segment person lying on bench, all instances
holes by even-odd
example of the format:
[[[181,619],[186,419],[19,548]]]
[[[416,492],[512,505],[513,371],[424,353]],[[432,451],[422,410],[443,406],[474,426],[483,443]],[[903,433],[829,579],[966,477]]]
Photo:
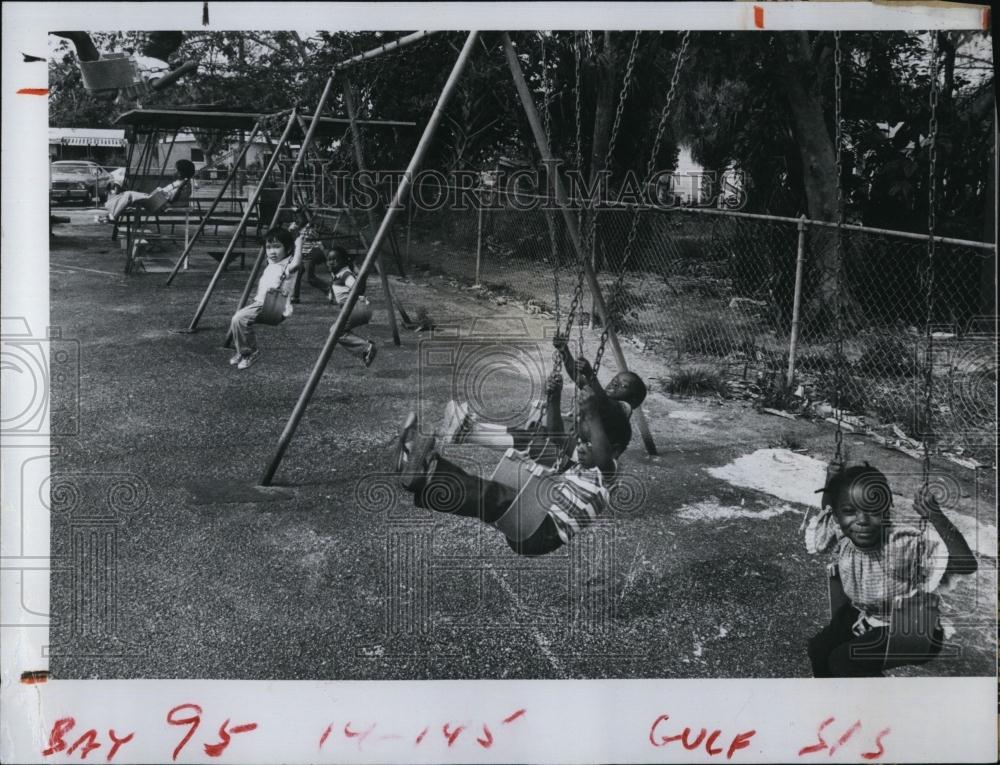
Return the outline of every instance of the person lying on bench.
[[[149,194],[137,191],[123,191],[109,198],[104,206],[108,213],[100,222],[115,224],[123,213],[130,208],[144,209],[154,212],[169,206],[180,206],[187,203],[191,195],[191,180],[195,172],[195,166],[190,160],[180,159],[175,164],[175,178],[169,185],[155,189]]]
[[[508,545],[518,554],[531,556],[547,554],[570,542],[574,534],[592,524],[610,507],[610,491],[617,478],[618,468],[616,460],[625,448],[625,434],[612,423],[603,422],[598,406],[581,410],[576,435],[572,466],[561,473],[531,461],[523,451],[520,456],[537,477],[540,489],[531,499],[541,517],[528,522],[534,527],[526,537],[516,538],[504,530]],[[432,435],[418,435],[416,414],[410,412],[397,443],[396,466],[403,488],[413,493],[415,506],[479,520],[497,526],[516,503],[525,502],[518,487],[470,474],[440,454],[438,442],[450,440],[446,424]],[[523,490],[528,492],[532,484],[526,483]]]

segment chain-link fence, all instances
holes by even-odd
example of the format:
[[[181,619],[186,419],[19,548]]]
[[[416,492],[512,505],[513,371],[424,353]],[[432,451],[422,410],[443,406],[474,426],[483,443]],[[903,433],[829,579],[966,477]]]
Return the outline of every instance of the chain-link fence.
[[[618,334],[643,350],[664,356],[672,372],[662,383],[669,392],[710,392],[754,397],[760,405],[833,417],[838,400],[850,426],[878,433],[904,447],[917,448],[926,439],[953,454],[992,464],[996,431],[996,340],[991,287],[995,273],[995,246],[990,244],[939,239],[934,258],[933,305],[929,312],[927,296],[928,260],[926,237],[854,227],[836,228],[803,220],[699,209],[617,208],[597,212],[595,245],[590,251]],[[495,298],[522,302],[530,310],[565,316],[580,271],[559,210],[518,209],[494,199],[482,209],[408,209],[405,247],[412,263],[471,284],[478,283]],[[610,289],[622,270],[622,252],[635,215],[639,224],[619,291]],[[925,415],[928,358],[933,371],[931,421]],[[793,316],[800,242],[802,266],[799,315]],[[581,321],[600,328],[600,318],[591,315],[589,289]],[[798,323],[792,372],[789,363],[793,320]],[[934,335],[928,343],[928,316]]]

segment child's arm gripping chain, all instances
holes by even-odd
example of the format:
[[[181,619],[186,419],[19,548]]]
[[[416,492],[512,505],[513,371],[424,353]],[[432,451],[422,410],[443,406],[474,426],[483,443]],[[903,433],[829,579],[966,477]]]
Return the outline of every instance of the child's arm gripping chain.
[[[961,532],[944,513],[929,489],[920,489],[915,499],[914,508],[919,515],[929,521],[944,543],[948,553],[948,562],[943,576],[974,574],[979,566],[975,556]]]
[[[562,360],[563,366],[569,373],[576,368],[576,362],[568,346],[568,342],[567,338],[557,332],[553,338],[553,345],[559,352]]]
[[[305,232],[303,231],[295,240],[294,250],[291,261],[288,266],[286,272],[289,276],[298,272],[302,268],[303,246],[305,239]]]
[[[548,379],[546,385],[547,402],[546,417],[546,428],[549,433],[562,433],[564,426],[561,410],[561,392],[563,386],[561,372],[555,371]]]

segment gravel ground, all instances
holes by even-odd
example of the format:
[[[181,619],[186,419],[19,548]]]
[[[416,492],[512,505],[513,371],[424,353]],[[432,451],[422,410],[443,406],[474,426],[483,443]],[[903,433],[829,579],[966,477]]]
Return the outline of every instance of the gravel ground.
[[[531,371],[547,364],[546,319],[512,304],[498,305],[425,273],[391,281],[411,315],[422,305],[440,328],[433,334],[404,332],[401,347],[393,346],[377,278],[369,282],[376,316],[360,333],[379,343],[379,357],[371,368],[336,350],[269,493],[253,490],[330,327],[330,312],[320,293],[306,286],[293,318],[279,327],[260,329],[261,359],[245,373],[230,367],[220,343],[246,273],[226,273],[196,335],[171,333],[188,323],[215,263],[202,255],[168,288],[161,273],[124,277],[121,251],[89,211],[57,211],[72,222],[55,226],[51,247],[51,324],[80,346],[80,388],[54,386],[53,416],[78,408],[78,433],[54,439],[52,553],[73,562],[52,573],[52,673],[63,678],[425,679],[478,678],[808,677],[805,642],[827,619],[825,559],[805,553],[798,528],[805,506],[709,474],[741,457],[778,445],[826,461],[834,443],[830,427],[759,414],[744,403],[714,399],[671,399],[654,390],[644,406],[660,454],[646,457],[637,437],[624,460],[626,489],[609,521],[577,537],[569,549],[540,559],[516,558],[496,531],[479,523],[415,509],[388,474],[393,442],[404,416],[411,408],[436,418],[448,399],[469,389],[456,381],[456,370],[473,369],[482,400],[500,417],[516,415],[540,384]],[[960,583],[947,602],[958,629],[955,656],[897,672],[916,675],[991,675],[995,672],[996,514],[994,475],[945,466],[957,488],[956,516],[984,556],[978,576]],[[895,492],[911,497],[919,481],[919,463],[848,435],[851,459],[869,459],[891,475]],[[667,375],[663,361],[625,346],[632,365],[649,380]],[[59,481],[73,483],[87,500],[60,514],[55,488]],[[455,457],[490,470],[498,455],[466,447]],[[525,364],[495,365],[505,347]]]

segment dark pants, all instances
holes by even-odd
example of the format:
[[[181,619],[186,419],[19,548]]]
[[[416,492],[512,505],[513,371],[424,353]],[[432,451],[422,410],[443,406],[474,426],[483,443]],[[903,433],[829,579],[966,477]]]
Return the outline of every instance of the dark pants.
[[[487,523],[494,523],[507,511],[516,498],[516,491],[505,485],[472,475],[446,459],[439,457],[432,475],[415,493],[414,497],[416,506],[441,512],[479,519]],[[521,543],[507,539],[510,548],[520,555],[533,556],[549,553],[561,546],[562,542],[558,535],[554,522],[547,516],[538,530]]]
[[[808,642],[808,652],[814,677],[881,677],[884,670],[907,665],[919,665],[928,662],[940,652],[943,645],[943,633],[939,624],[930,635],[892,635],[891,653],[887,654],[890,635],[890,627],[875,627],[861,636],[853,635],[852,628],[860,612],[848,602],[835,613],[830,623]]]

